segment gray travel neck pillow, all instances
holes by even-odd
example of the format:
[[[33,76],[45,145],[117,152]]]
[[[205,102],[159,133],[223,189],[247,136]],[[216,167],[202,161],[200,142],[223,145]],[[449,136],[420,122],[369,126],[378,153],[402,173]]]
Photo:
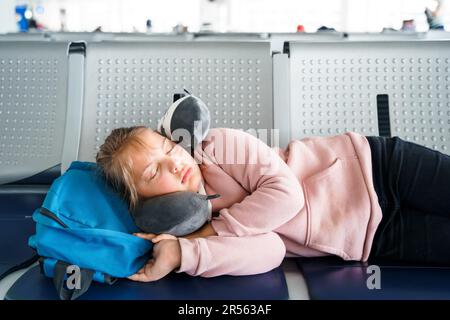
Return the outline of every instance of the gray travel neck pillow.
[[[208,108],[202,100],[192,95],[185,90],[186,94],[176,94],[172,105],[167,110],[164,116],[158,123],[157,131],[168,138],[178,143],[193,155],[193,150],[198,144],[202,142],[207,135],[210,127],[210,113]]]
[[[134,219],[136,224],[139,228],[147,233],[152,233],[159,234],[164,233],[176,236],[183,236],[191,233],[197,230],[212,218],[208,206],[208,200],[216,198],[220,195],[204,195],[193,192],[176,192],[151,198],[141,203],[134,213]]]
[[[152,233],[159,234],[164,233],[171,234],[175,236],[183,236],[193,232],[202,227],[205,223],[211,219],[211,213],[208,201],[221,195],[206,195],[193,192],[187,192],[183,191],[166,194],[150,198],[140,202],[137,207],[132,213],[133,218],[137,227],[146,233]],[[158,124],[157,132],[181,145],[192,154],[195,148],[206,136],[208,132],[210,124],[210,116],[209,111],[205,103],[198,98],[190,94],[186,91],[187,95],[175,100]]]

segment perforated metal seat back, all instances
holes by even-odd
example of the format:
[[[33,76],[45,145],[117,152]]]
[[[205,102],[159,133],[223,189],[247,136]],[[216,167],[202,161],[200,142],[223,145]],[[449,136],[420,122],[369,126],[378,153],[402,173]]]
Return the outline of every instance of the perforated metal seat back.
[[[292,138],[299,138],[316,135],[330,135],[342,133],[351,130],[366,135],[384,135],[399,136],[408,140],[449,154],[450,145],[450,41],[403,41],[385,43],[381,42],[368,42],[290,43],[290,75],[291,133]]]
[[[88,44],[86,58],[85,94],[79,160],[93,161],[100,145],[113,128],[143,125],[155,129],[158,121],[172,102],[173,94],[181,92],[185,88],[206,102],[211,112],[211,127],[227,127],[244,129],[257,128],[271,129],[273,125],[272,102],[272,68],[269,43],[221,42],[174,42],[170,43],[154,42],[134,42],[126,43],[103,42]]]
[[[0,184],[9,183],[29,177],[53,167],[61,162],[62,145],[66,120],[67,88],[68,68],[67,43],[33,42],[6,42],[0,42]]]

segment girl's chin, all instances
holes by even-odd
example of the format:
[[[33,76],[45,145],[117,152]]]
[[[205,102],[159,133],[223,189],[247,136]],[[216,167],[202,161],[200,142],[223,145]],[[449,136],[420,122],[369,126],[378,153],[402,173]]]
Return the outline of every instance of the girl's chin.
[[[196,192],[200,191],[201,181],[195,177],[192,177],[192,182],[191,180],[192,184],[191,190],[192,190]]]

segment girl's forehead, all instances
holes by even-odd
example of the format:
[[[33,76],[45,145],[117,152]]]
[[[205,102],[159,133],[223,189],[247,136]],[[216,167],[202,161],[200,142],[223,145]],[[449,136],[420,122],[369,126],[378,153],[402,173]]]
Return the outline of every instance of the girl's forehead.
[[[159,134],[149,129],[147,129],[142,131],[142,132],[138,134],[139,137],[145,145],[152,149],[162,148],[164,141],[165,138]]]
[[[146,130],[142,130],[142,132],[138,135],[142,138],[148,143],[154,142],[155,143],[161,143],[164,139],[165,138],[158,133],[154,131],[149,129],[144,129]]]
[[[155,133],[148,129],[138,133],[133,139],[131,139],[120,154],[121,157],[125,157],[124,160],[130,162],[130,166],[134,166],[136,162],[141,162],[146,160],[159,149],[160,149],[164,142],[164,138]]]
[[[138,161],[139,163],[146,162],[150,161],[153,156],[160,150],[164,147],[165,138],[157,133],[149,129],[148,129],[141,132],[137,135],[137,139],[129,145],[128,154],[132,162]]]

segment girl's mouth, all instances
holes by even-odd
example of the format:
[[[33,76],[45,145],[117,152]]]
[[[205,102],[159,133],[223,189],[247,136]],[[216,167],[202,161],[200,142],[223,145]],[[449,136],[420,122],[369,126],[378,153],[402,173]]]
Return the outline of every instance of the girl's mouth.
[[[192,170],[192,168],[188,168],[183,175],[182,179],[182,183],[184,183],[190,178]]]

